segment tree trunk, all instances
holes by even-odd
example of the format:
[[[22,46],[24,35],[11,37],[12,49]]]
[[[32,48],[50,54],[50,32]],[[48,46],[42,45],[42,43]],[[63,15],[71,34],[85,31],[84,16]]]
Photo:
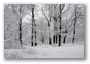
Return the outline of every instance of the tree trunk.
[[[22,40],[22,19],[21,15],[22,11],[22,5],[20,5],[20,41],[21,45],[23,45]]]
[[[35,46],[37,46],[37,42],[36,38],[37,40],[36,33],[36,23],[35,26],[35,32],[34,30],[35,36]]]
[[[65,44],[66,43],[66,39],[67,35],[65,35],[64,38],[63,43]]]
[[[72,43],[74,43],[75,37],[75,28],[76,20],[74,23],[73,34]]]
[[[56,33],[56,43],[57,45],[57,41],[58,37],[57,39],[58,35]]]
[[[53,37],[53,42],[55,45],[55,34]]]
[[[31,42],[31,46],[35,45],[34,44],[33,40],[34,38],[34,8],[32,8],[32,35]]]
[[[50,21],[48,21],[48,25],[49,31],[49,43],[51,46],[52,42],[51,37],[50,29],[51,17],[50,15]]]
[[[49,37],[49,44],[51,45],[52,44],[51,41],[51,37]]]
[[[61,46],[61,3],[59,7],[60,7],[60,17],[59,22],[60,20],[60,25],[59,28],[60,26],[59,31],[60,29],[59,36],[59,46]]]
[[[61,46],[61,35],[59,35],[59,46]]]
[[[73,34],[72,43],[74,43],[75,37],[75,31],[76,19],[76,5],[75,8],[75,16],[74,21],[73,30]]]
[[[66,43],[67,31],[67,30],[66,28],[65,35],[63,41],[64,45]]]
[[[22,40],[22,18],[20,18],[20,41],[21,45],[23,45]]]
[[[41,34],[41,40],[43,44],[44,42],[44,38],[42,32]]]

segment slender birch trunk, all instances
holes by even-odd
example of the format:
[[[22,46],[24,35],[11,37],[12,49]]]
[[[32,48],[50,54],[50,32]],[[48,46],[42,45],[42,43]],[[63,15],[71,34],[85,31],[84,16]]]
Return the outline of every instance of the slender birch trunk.
[[[67,33],[67,28],[65,31],[65,35],[63,41],[64,45],[66,43]]]
[[[75,15],[73,28],[73,34],[72,43],[74,43],[75,37],[75,32],[76,20],[76,6],[74,4],[75,10]]]
[[[21,15],[22,11],[22,5],[20,5],[20,41],[21,45],[23,45],[22,40],[22,19]]]
[[[61,46],[61,25],[62,27],[61,22],[61,11],[62,13],[61,7],[61,3],[59,7],[60,9],[60,15],[59,22],[60,20],[60,24],[59,28],[60,26],[59,31],[60,31],[59,34],[59,45],[57,46]]]
[[[31,46],[34,46],[34,41],[33,43],[34,39],[34,8],[32,8],[32,33],[31,42]]]
[[[51,42],[51,38],[50,27],[50,22],[48,22],[48,26],[49,36],[49,42],[50,46],[52,43]]]

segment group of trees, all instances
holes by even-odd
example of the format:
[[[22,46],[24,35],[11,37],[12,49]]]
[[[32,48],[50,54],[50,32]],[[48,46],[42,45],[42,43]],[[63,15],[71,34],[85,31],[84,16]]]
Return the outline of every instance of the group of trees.
[[[83,28],[84,20],[84,5],[80,4],[37,4],[39,5],[35,4],[5,4],[4,9],[4,24],[5,28],[4,29],[4,41],[6,42],[12,39],[12,34],[14,38],[15,35],[13,35],[17,29],[18,33],[16,33],[20,36],[16,37],[18,41],[19,41],[22,46],[23,44],[23,27],[22,29],[23,18],[27,15],[29,15],[31,20],[29,21],[28,22],[32,21],[31,22],[31,30],[30,34],[31,33],[30,39],[31,38],[30,40],[31,46],[37,46],[38,42],[37,41],[38,39],[36,38],[40,38],[40,37],[36,36],[39,35],[36,33],[40,30],[37,30],[38,25],[37,24],[37,17],[39,22],[40,21],[41,22],[40,26],[41,24],[41,41],[43,44],[45,40],[43,29],[44,29],[42,24],[45,20],[47,24],[48,25],[44,24],[47,26],[47,36],[48,44],[52,45],[53,44],[58,44],[58,46],[61,46],[62,41],[65,45],[66,41],[67,37],[68,37],[68,33],[71,33],[72,31],[72,38],[71,36],[72,42],[73,44],[75,40],[76,30],[77,27],[80,26]],[[12,31],[10,28],[11,23],[12,24],[12,26],[14,22],[15,26],[15,30],[14,27]],[[10,34],[8,35],[7,36],[8,32],[9,30],[9,32]],[[14,33],[10,33],[10,32],[12,32]],[[29,31],[30,31],[30,30],[27,30]],[[39,13],[41,14],[38,14]],[[11,37],[8,37],[9,36]]]
[[[69,4],[68,5],[62,4],[48,4],[44,6],[47,6],[45,7],[49,9],[45,9],[48,11],[48,15],[46,18],[44,11],[42,10],[44,16],[48,23],[49,30],[50,30],[50,25],[52,21],[54,24],[54,29],[53,42],[52,42],[50,33],[51,35],[50,31],[49,33],[49,44],[53,44],[54,43],[55,44],[56,43],[57,44],[58,42],[58,46],[61,46],[61,40],[62,36],[60,35],[65,34],[64,39],[63,37],[63,41],[64,45],[66,42],[67,34],[69,31],[73,31],[72,43],[74,43],[75,37],[75,27],[82,23],[84,22],[84,6],[83,5],[75,4],[71,4],[73,5]],[[65,30],[62,29],[62,25],[64,25],[61,23],[65,22],[61,20],[64,18],[67,20],[66,21],[66,25],[64,27]],[[73,8],[72,9],[73,13],[71,15],[69,19],[68,20],[66,16],[66,19],[65,17],[64,15],[65,15],[69,16],[70,14],[70,10],[72,6]],[[77,22],[78,19],[79,21],[78,22],[80,22],[78,25],[76,24]],[[69,14],[68,15],[65,13],[69,12]],[[66,10],[63,9],[67,8],[66,9]],[[65,7],[66,6],[68,7]],[[73,28],[70,28],[71,27]]]

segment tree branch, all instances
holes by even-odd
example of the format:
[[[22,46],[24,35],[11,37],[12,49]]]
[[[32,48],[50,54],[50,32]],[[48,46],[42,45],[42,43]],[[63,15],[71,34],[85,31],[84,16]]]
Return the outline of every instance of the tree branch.
[[[49,22],[48,18],[46,17],[42,9],[42,12],[46,20]]]

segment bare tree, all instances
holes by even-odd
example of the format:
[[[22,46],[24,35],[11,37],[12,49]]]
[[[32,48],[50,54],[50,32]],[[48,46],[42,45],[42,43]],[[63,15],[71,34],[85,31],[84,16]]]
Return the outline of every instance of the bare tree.
[[[21,45],[23,45],[22,40],[22,17],[20,16],[20,41]],[[21,16],[22,10],[22,5],[20,5],[20,14]]]
[[[17,23],[17,26],[19,26],[20,33],[19,34],[20,44],[23,45],[22,38],[22,19],[23,15],[22,17],[23,10],[22,7],[23,9],[23,4],[21,4],[15,5],[11,4],[12,10],[14,14],[15,14],[17,19],[19,19],[19,22],[15,22]],[[18,13],[19,11],[19,15]],[[18,10],[18,8],[19,8],[19,9]]]
[[[48,17],[46,16],[42,8],[42,12],[44,16],[48,23],[49,36],[49,44],[51,45],[52,44],[51,35],[50,29],[51,23],[52,22],[51,19],[52,13],[51,15],[52,9],[52,4],[46,4],[46,8],[47,8],[49,9],[45,11],[49,12],[48,15]]]
[[[54,4],[54,11],[55,9],[54,14],[54,18],[53,16],[54,22],[54,34],[55,32],[53,39],[54,39],[54,43],[60,42],[58,43],[59,45],[57,46],[61,46],[61,35],[62,23],[61,24],[62,16],[62,12],[65,6],[65,4],[58,4],[60,5]],[[57,10],[60,12],[56,13],[56,11]],[[59,18],[59,22],[58,20]]]
[[[35,4],[31,4],[31,8],[32,16],[32,33],[31,42],[31,46],[36,46],[37,45],[36,38],[37,38],[36,35],[36,27],[34,15],[35,9]]]
[[[78,25],[82,23],[84,21],[81,19],[84,19],[84,14],[83,14],[85,12],[81,9],[85,7],[83,6],[84,7],[79,7],[80,5],[75,4],[74,7],[75,11],[74,9],[75,12],[74,13],[75,18],[74,19],[73,30],[73,34],[72,43],[74,43],[75,37],[75,31],[76,33],[75,28],[77,26],[76,23],[77,23],[77,19],[81,18],[80,19],[82,20]],[[82,6],[82,5],[81,4],[81,6]],[[78,10],[79,10],[79,11],[78,12]],[[83,13],[82,12],[83,11]]]

